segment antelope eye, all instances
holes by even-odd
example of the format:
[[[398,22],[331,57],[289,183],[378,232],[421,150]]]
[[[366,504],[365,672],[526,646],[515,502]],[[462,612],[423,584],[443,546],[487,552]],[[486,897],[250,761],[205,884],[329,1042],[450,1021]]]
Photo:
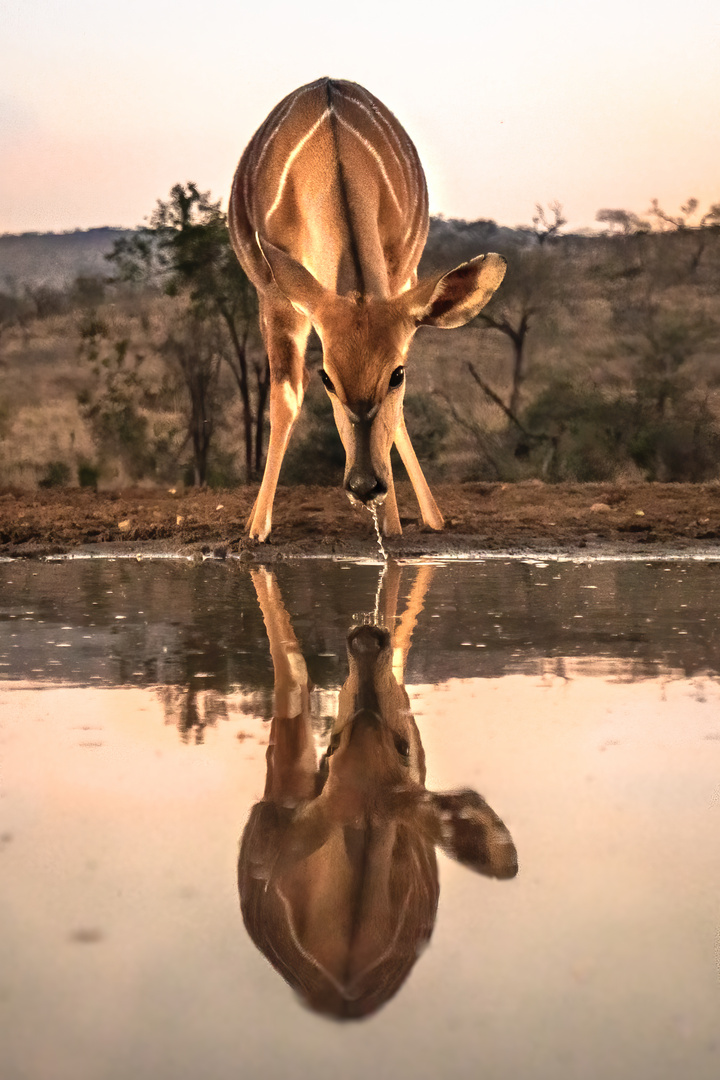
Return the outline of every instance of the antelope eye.
[[[404,758],[409,758],[410,752],[410,747],[408,741],[402,738],[397,738],[395,741],[395,746],[398,753]]]
[[[404,367],[399,365],[392,373],[390,377],[389,384],[389,388],[396,388],[400,386],[404,379]]]
[[[324,368],[319,369],[319,374],[324,385],[328,392],[334,393],[334,386],[330,378]]]
[[[340,743],[340,736],[336,734],[332,739],[327,748],[325,754],[326,758],[332,756],[337,749]]]

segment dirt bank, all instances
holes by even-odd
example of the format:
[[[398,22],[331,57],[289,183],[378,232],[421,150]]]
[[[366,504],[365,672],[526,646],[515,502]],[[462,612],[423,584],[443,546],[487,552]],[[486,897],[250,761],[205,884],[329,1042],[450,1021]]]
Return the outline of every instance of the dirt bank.
[[[267,545],[248,541],[243,528],[257,490],[249,487],[228,491],[177,491],[139,490],[99,493],[86,490],[6,491],[0,493],[0,554],[28,556],[86,550],[125,549],[247,553],[247,557],[269,560],[307,554],[372,555],[376,551],[372,519],[367,512],[352,508],[341,489],[318,487],[280,488],[276,497],[273,532]],[[450,554],[504,550],[550,551],[583,548],[637,552],[645,548],[720,552],[720,484],[553,485],[532,482],[514,485],[477,483],[437,485],[433,490],[446,519],[446,530],[436,534],[418,524],[416,504],[409,484],[398,484],[398,498],[404,534],[386,545],[395,555]]]

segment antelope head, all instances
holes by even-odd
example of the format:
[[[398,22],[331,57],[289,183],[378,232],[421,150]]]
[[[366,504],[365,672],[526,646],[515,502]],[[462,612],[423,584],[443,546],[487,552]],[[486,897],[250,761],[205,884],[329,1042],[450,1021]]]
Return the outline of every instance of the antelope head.
[[[425,788],[425,757],[401,673],[409,642],[374,625],[352,628],[347,639],[349,674],[339,696],[338,714],[327,751],[316,769],[311,762],[308,716],[303,717],[303,668],[285,611],[270,610],[274,580],[259,582],[254,573],[270,637],[276,674],[281,682],[268,752],[268,775],[264,799],[253,808],[241,842],[238,877],[242,913],[248,931],[260,950],[315,1010],[342,1018],[357,1018],[375,1011],[398,990],[433,931],[439,892],[435,846],[476,871],[497,878],[511,878],[517,873],[517,855],[507,828],[482,798],[470,790],[435,795]],[[283,700],[301,713],[284,717],[276,712]],[[281,638],[294,657],[287,665],[280,654]]]
[[[392,483],[390,452],[402,419],[405,387],[405,365],[412,338],[420,325],[452,328],[467,324],[485,305],[503,280],[507,261],[498,254],[481,255],[449,272],[424,280],[392,298],[352,295],[344,296],[324,287],[301,263],[260,237],[256,238],[280,292],[311,321],[320,338],[323,351],[321,377],[331,401],[337,427],[346,452],[344,487],[351,499],[367,505],[382,504]]]

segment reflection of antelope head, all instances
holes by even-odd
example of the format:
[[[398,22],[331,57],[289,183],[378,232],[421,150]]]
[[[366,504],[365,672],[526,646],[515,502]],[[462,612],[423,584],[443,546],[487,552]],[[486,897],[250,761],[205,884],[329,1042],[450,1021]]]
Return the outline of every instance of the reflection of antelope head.
[[[405,613],[394,633],[374,625],[351,628],[347,641],[349,675],[340,692],[338,713],[327,749],[318,768],[310,720],[307,671],[274,578],[266,569],[252,574],[267,629],[275,673],[275,709],[267,757],[265,797],[252,810],[241,841],[238,877],[243,918],[252,939],[282,975],[316,1010],[342,1018],[362,1017],[375,1011],[399,989],[433,930],[439,893],[435,846],[478,872],[498,878],[512,878],[517,872],[517,855],[507,828],[482,798],[471,790],[436,795],[426,790],[424,753],[402,678],[413,629],[434,569],[423,566],[419,569]],[[389,563],[383,590],[386,625],[393,626],[401,572],[398,564]]]

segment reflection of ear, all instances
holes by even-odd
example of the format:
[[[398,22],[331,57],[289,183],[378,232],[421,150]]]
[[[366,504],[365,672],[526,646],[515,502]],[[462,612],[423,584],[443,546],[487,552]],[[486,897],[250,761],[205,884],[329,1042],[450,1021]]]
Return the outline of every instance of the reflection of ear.
[[[508,829],[482,797],[472,790],[437,794],[428,793],[436,841],[449,856],[478,872],[491,877],[505,879],[514,877],[518,870],[517,853]]]

